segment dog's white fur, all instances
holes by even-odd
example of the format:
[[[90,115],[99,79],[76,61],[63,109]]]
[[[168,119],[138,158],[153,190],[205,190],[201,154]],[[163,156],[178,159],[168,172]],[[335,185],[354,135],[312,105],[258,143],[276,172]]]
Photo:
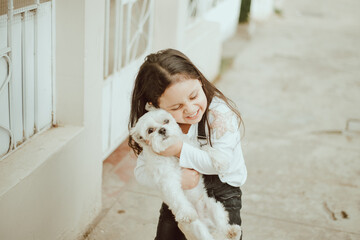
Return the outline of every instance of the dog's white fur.
[[[130,131],[132,137],[143,149],[143,158],[145,162],[145,169],[153,179],[156,186],[159,191],[163,201],[168,205],[180,227],[188,240],[232,240],[239,239],[241,234],[241,229],[239,225],[228,225],[228,214],[221,203],[212,198],[207,195],[202,177],[198,184],[195,188],[188,190],[181,189],[181,168],[176,157],[167,157],[158,154],[180,140],[188,141],[173,117],[166,111],[147,105],[146,108],[149,112],[142,116]],[[228,167],[228,162],[222,158],[217,151],[210,147],[205,147],[212,157],[212,162],[214,167],[221,172]]]

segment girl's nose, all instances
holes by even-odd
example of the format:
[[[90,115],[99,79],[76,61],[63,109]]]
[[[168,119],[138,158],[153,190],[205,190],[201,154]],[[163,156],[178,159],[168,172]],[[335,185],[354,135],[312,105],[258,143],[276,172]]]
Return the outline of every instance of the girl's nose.
[[[196,107],[192,104],[187,104],[184,109],[185,109],[184,112],[187,113],[193,113],[196,109]]]

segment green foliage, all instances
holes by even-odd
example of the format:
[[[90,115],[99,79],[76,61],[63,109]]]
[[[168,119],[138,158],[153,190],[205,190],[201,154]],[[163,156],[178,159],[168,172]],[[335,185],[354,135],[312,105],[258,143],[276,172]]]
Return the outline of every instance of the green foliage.
[[[242,0],[241,2],[241,6],[239,19],[239,23],[244,23],[248,22],[249,18],[250,8],[251,4],[251,0]]]

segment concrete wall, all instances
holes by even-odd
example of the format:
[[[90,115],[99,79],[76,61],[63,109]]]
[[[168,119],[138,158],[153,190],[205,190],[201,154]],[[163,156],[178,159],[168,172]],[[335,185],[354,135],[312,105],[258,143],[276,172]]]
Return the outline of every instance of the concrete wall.
[[[101,177],[102,171],[101,130],[101,110],[103,43],[103,13],[104,3],[100,1],[80,1],[62,0],[56,2],[56,109],[59,126],[43,133],[35,137],[0,163],[0,239],[12,240],[37,239],[77,239],[82,235],[101,209]]]

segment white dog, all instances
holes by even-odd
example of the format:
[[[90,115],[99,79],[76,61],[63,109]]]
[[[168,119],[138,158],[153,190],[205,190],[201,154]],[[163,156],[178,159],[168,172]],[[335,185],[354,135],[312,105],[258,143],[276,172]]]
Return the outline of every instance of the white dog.
[[[168,205],[180,227],[188,240],[239,240],[241,233],[241,227],[237,225],[228,225],[228,214],[221,203],[212,198],[207,195],[202,178],[197,186],[190,190],[183,190],[181,187],[181,168],[176,157],[168,157],[157,154],[163,151],[180,139],[184,141],[188,141],[173,117],[166,111],[147,105],[146,108],[149,112],[142,116],[130,131],[130,133],[134,140],[143,148],[143,152],[146,170],[153,179],[156,186],[159,191],[163,201]],[[212,164],[217,170],[221,171],[227,168],[228,162],[222,159],[215,149],[207,147],[206,151],[210,151],[210,156],[212,156]]]

